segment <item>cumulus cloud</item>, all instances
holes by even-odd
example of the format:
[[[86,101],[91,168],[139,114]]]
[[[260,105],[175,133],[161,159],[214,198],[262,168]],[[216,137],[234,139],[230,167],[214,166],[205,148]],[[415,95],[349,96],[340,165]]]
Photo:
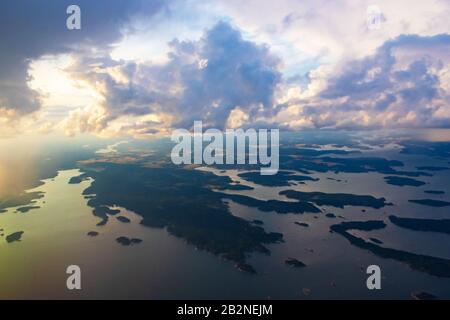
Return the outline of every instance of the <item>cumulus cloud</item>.
[[[175,39],[169,43],[168,63],[162,64],[142,63],[126,61],[116,61],[106,56],[95,58],[83,56],[68,71],[71,76],[95,89],[102,97],[95,106],[74,112],[67,123],[70,130],[89,131],[100,132],[128,117],[138,120],[152,114],[155,119],[149,126],[154,128],[163,118],[165,127],[177,127],[190,128],[196,120],[203,120],[206,127],[225,127],[231,114],[234,118],[238,109],[246,120],[251,121],[260,116],[269,116],[275,113],[274,102],[274,93],[278,84],[281,80],[281,75],[278,69],[279,60],[271,54],[268,48],[243,39],[241,32],[225,22],[219,22],[196,41],[182,41]]]
[[[290,100],[283,112],[289,115],[295,114],[297,118],[303,119],[303,124],[316,127],[362,128],[366,127],[401,126],[448,126],[450,122],[449,112],[450,108],[448,104],[450,95],[448,73],[450,69],[450,58],[447,54],[450,50],[450,35],[443,34],[427,37],[412,35],[403,35],[386,42],[376,50],[375,54],[362,59],[347,61],[340,66],[334,69],[332,73],[324,73],[322,78],[314,79],[322,84],[322,90],[308,99],[301,99],[299,94],[296,98]]]

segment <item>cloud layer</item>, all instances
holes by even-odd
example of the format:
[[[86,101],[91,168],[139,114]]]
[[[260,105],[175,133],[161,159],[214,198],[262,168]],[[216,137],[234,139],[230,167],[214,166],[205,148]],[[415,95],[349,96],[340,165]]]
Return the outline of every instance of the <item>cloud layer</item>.
[[[308,99],[292,99],[287,103],[291,105],[288,109],[298,118],[304,118],[304,123],[312,127],[351,128],[398,127],[448,127],[450,123],[449,91],[450,59],[447,53],[450,49],[450,35],[443,34],[435,36],[425,37],[414,35],[403,35],[384,43],[373,55],[360,59],[347,61],[334,70],[332,74],[324,75],[313,80],[308,84],[313,86],[315,82],[322,82],[323,88],[316,95]]]
[[[305,1],[281,0],[277,3],[248,0],[244,3],[231,0],[207,2],[195,0],[148,1],[144,0],[76,1],[82,10],[82,30],[74,32],[65,28],[66,8],[72,1],[25,0],[20,2],[4,1],[0,2],[0,71],[0,135],[11,128],[21,131],[26,126],[38,131],[65,130],[66,134],[89,133],[104,135],[121,135],[144,136],[168,132],[173,128],[190,128],[195,120],[203,120],[205,127],[277,127],[285,129],[320,128],[450,127],[450,41],[449,2],[437,0],[413,4],[405,0],[378,2],[383,15],[381,30],[368,30],[366,11],[368,3],[342,0],[331,3],[325,0]],[[58,82],[89,92],[80,107],[72,101],[78,92],[74,89],[71,96],[57,90]],[[69,63],[55,72],[50,72],[52,59],[57,61],[67,55]],[[47,75],[60,77],[48,85]],[[38,73],[31,67],[37,63],[40,67]],[[57,107],[48,101],[57,101]]]

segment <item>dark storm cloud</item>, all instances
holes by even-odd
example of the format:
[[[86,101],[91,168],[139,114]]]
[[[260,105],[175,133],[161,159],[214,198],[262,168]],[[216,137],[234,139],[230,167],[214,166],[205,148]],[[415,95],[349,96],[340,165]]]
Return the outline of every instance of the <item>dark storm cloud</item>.
[[[26,82],[28,78],[27,72],[30,61],[44,55],[76,51],[92,47],[103,48],[118,40],[121,34],[121,28],[125,26],[131,17],[138,15],[151,15],[163,7],[163,0],[80,0],[74,1],[70,0],[22,0],[18,1],[1,0],[0,8],[0,108],[13,109],[21,113],[32,112],[39,108],[39,103],[36,93],[28,88]],[[82,30],[67,30],[66,25],[67,14],[65,9],[72,4],[77,4],[81,7]]]

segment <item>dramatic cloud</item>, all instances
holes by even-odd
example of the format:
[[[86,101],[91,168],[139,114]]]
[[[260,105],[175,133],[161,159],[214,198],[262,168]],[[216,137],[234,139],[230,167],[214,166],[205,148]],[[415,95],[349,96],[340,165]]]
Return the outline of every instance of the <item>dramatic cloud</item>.
[[[314,81],[324,83],[323,89],[314,96],[307,99],[292,99],[289,103],[290,112],[305,120],[303,123],[313,127],[368,127],[391,126],[397,127],[406,126],[418,126],[433,127],[448,126],[450,122],[450,107],[448,103],[450,96],[449,83],[450,61],[450,35],[444,34],[428,37],[424,37],[413,35],[400,36],[393,40],[388,41],[379,48],[374,55],[362,59],[347,61],[333,71],[332,75],[324,75],[320,79],[315,79],[308,85],[314,85]]]
[[[98,105],[72,113],[68,125],[69,131],[91,131],[100,132],[128,117],[136,117],[141,119],[153,114],[152,125],[156,125],[161,117],[172,120],[166,126],[190,128],[195,120],[203,120],[206,126],[224,128],[233,112],[233,120],[238,112],[244,115],[246,121],[252,121],[259,116],[269,116],[275,113],[273,97],[276,87],[281,79],[281,74],[277,71],[278,59],[271,55],[267,47],[244,40],[240,32],[224,22],[219,22],[197,41],[181,41],[176,39],[170,42],[168,62],[162,65],[158,64],[115,61],[105,57],[99,59],[82,57],[68,72],[79,80],[95,88],[103,98]]]
[[[82,30],[69,32],[65,27],[66,8],[72,1],[32,0],[0,2],[0,135],[26,130],[49,132],[54,129],[73,135],[82,132],[104,135],[124,135],[143,136],[165,133],[176,127],[190,128],[195,120],[203,120],[205,127],[276,127],[284,129],[316,128],[433,127],[450,127],[450,63],[449,58],[450,2],[442,0],[422,2],[378,0],[377,4],[382,13],[380,29],[373,30],[367,26],[367,8],[373,1],[336,0],[299,1],[295,0],[263,1],[143,0],[75,1],[82,9]]]
[[[47,54],[56,54],[96,48],[104,48],[120,38],[122,28],[126,26],[130,18],[135,18],[139,15],[150,16],[163,6],[163,1],[128,0],[102,1],[79,0],[75,2],[82,8],[82,30],[68,31],[66,25],[66,8],[74,2],[67,0],[39,0],[22,0],[20,1],[0,1],[0,71],[0,118],[8,118],[29,113],[37,110],[40,106],[40,100],[37,92],[30,89],[27,83],[30,79],[29,74],[29,67],[30,61]]]

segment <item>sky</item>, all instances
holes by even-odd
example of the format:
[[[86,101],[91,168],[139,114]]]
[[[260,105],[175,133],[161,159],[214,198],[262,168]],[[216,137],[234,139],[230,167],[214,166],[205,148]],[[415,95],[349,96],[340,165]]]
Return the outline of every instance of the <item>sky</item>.
[[[195,120],[202,120],[205,128],[279,128],[284,130],[331,129],[450,128],[450,0],[415,1],[401,0],[368,1],[340,0],[248,0],[244,1],[226,0],[100,0],[96,1],[82,0],[2,0],[0,7],[0,137],[10,137],[28,133],[45,135],[51,133],[73,136],[84,134],[108,137],[124,136],[147,137],[169,134],[175,128],[192,128]],[[66,8],[73,3],[81,8],[81,30],[68,30],[66,26]],[[375,7],[379,24],[374,25],[369,16]]]

